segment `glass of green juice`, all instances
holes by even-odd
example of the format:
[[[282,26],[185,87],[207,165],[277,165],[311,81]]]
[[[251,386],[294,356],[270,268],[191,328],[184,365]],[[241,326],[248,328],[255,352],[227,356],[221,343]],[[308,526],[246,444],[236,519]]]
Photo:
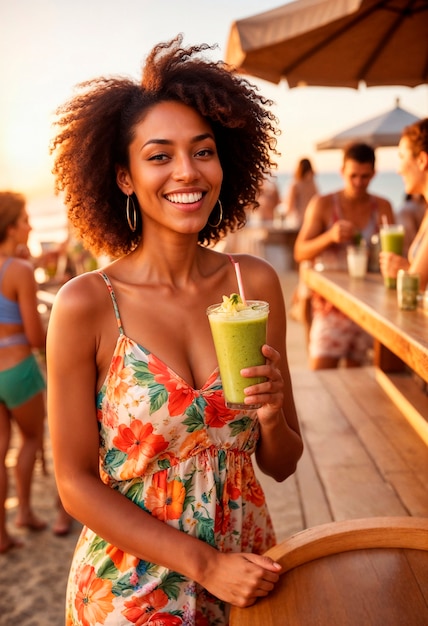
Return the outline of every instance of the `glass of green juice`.
[[[207,312],[216,352],[225,399],[227,407],[233,409],[253,409],[258,408],[262,405],[249,405],[244,403],[245,395],[243,390],[247,387],[265,381],[264,377],[255,377],[249,378],[241,376],[240,372],[242,368],[266,364],[261,349],[266,342],[267,323],[269,311],[269,303],[262,301],[249,300],[241,310],[225,309],[224,304],[214,304],[207,308]]]
[[[400,224],[381,225],[380,232],[381,251],[392,252],[398,255],[402,256],[403,252],[404,238],[404,227]],[[384,283],[387,288],[392,289],[396,289],[396,278],[388,277],[384,277]]]

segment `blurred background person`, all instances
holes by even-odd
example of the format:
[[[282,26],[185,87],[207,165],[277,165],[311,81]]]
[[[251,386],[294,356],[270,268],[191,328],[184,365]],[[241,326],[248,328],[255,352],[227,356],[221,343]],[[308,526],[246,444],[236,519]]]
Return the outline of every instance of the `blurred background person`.
[[[274,224],[276,214],[276,210],[280,201],[280,195],[276,178],[269,176],[263,179],[263,183],[259,188],[257,196],[257,201],[260,205],[255,208],[246,207],[246,215],[247,221],[245,227],[228,233],[227,236],[216,244],[215,249],[222,252],[245,253],[253,254],[257,256],[264,256],[263,244],[266,237],[266,228]]]
[[[315,180],[315,174],[311,162],[308,158],[301,158],[298,163],[294,173],[294,177],[289,187],[284,201],[286,221],[296,226],[296,228],[300,228],[303,222],[304,214],[307,206],[311,198],[319,192]]]
[[[15,474],[18,508],[15,520],[16,527],[37,531],[45,530],[47,523],[36,515],[31,504],[31,491],[34,467],[37,455],[43,451],[45,408],[44,398],[45,380],[34,352],[36,350],[45,351],[46,332],[37,308],[37,284],[34,277],[34,268],[30,261],[22,257],[27,247],[27,242],[31,227],[29,223],[25,198],[20,193],[0,192],[0,457],[0,554],[22,545],[21,541],[9,534],[7,530],[5,505],[8,491],[8,470],[6,466],[6,456],[9,448],[12,431],[12,419],[17,424],[21,440],[15,467]],[[57,522],[63,535],[64,527],[62,514],[67,515],[61,505]]]
[[[10,441],[12,426],[11,419],[15,420],[21,436],[21,444],[15,467],[16,488],[18,499],[18,511],[15,521],[16,527],[26,527],[32,530],[43,530],[47,523],[35,515],[30,503],[33,472],[37,454],[43,448],[43,431],[45,414],[43,392],[45,388],[45,381],[32,349],[44,350],[45,346],[45,330],[37,310],[37,288],[31,263],[17,256],[26,245],[31,228],[28,219],[24,197],[17,193],[1,192],[0,197],[0,448],[1,454],[0,477],[0,553],[21,543],[7,533],[5,506],[8,488],[8,473],[5,461]]]
[[[422,195],[426,200],[428,196],[428,117],[404,128],[399,144],[398,152],[400,163],[399,172],[403,179],[406,193]],[[421,224],[409,248],[407,258],[390,252],[380,252],[380,267],[383,276],[395,278],[400,268],[420,275],[420,289],[425,290],[428,285],[428,210],[426,206]]]
[[[34,260],[35,267],[44,269],[46,278],[43,285],[58,287],[79,274],[97,269],[98,265],[97,259],[88,251],[83,246],[81,241],[76,238],[72,230],[69,230],[66,239],[60,243],[46,242],[41,242],[42,250],[42,254]]]
[[[276,179],[274,177],[264,178],[263,184],[260,188],[257,198],[259,205],[251,215],[251,221],[272,222],[275,216],[275,210],[280,202],[280,195]]]
[[[346,247],[351,243],[364,241],[369,248],[373,234],[378,232],[383,221],[394,223],[393,208],[387,199],[369,193],[368,187],[375,174],[375,153],[372,147],[364,143],[353,143],[344,149],[341,173],[344,183],[343,189],[324,195],[313,196],[306,210],[303,224],[296,241],[294,252],[296,262],[309,261],[314,263],[315,268],[347,270],[346,257]],[[366,363],[367,353],[372,343],[370,336],[340,311],[317,294],[313,294],[311,299],[312,311],[312,320],[309,337],[309,365],[313,370],[338,367],[341,362],[347,367],[358,366]]]

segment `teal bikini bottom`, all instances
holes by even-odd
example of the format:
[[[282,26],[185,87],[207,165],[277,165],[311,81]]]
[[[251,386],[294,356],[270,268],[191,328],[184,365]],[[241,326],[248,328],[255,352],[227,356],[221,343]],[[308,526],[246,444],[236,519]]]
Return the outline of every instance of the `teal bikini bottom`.
[[[15,408],[23,404],[38,393],[44,390],[46,386],[45,381],[35,356],[32,354],[13,367],[0,372],[0,403],[2,403],[9,409]]]

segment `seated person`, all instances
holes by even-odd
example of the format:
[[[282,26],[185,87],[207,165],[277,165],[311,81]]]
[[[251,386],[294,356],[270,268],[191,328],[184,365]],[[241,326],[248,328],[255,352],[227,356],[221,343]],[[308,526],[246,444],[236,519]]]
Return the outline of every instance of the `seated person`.
[[[368,186],[375,174],[375,154],[372,147],[361,143],[355,143],[345,148],[341,173],[344,181],[344,188],[336,192],[313,197],[306,210],[303,224],[296,241],[294,252],[296,262],[312,261],[315,267],[346,270],[346,246],[362,237],[368,245],[384,219],[391,223],[395,222],[390,202],[384,198],[368,193]],[[329,303],[314,293],[312,297],[312,322],[309,335],[309,366],[313,369],[336,368],[342,360],[347,367],[362,365],[366,361],[367,350],[371,345],[371,339],[362,329]]]

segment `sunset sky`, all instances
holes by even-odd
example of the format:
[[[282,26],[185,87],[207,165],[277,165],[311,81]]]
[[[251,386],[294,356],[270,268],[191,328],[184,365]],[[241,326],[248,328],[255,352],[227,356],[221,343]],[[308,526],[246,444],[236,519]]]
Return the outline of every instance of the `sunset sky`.
[[[33,196],[51,194],[53,187],[50,158],[48,152],[54,109],[71,95],[74,84],[101,75],[126,75],[138,79],[144,57],[155,43],[169,39],[182,31],[185,44],[208,43],[220,46],[212,54],[213,58],[224,58],[228,35],[232,21],[282,5],[284,1],[262,0],[100,0],[17,0],[0,4],[0,187],[17,189]],[[392,109],[398,96],[403,108],[423,118],[428,112],[428,86],[421,86],[414,89],[401,87],[349,89],[307,88],[289,89],[284,81],[278,86],[252,78],[264,94],[277,102],[274,111],[279,118],[282,135],[278,144],[281,152],[280,171],[291,172],[299,158],[309,155],[318,171],[337,171],[340,166],[340,151],[317,152],[314,144],[344,129]],[[378,169],[396,170],[397,165],[396,149],[380,149],[378,153]]]

